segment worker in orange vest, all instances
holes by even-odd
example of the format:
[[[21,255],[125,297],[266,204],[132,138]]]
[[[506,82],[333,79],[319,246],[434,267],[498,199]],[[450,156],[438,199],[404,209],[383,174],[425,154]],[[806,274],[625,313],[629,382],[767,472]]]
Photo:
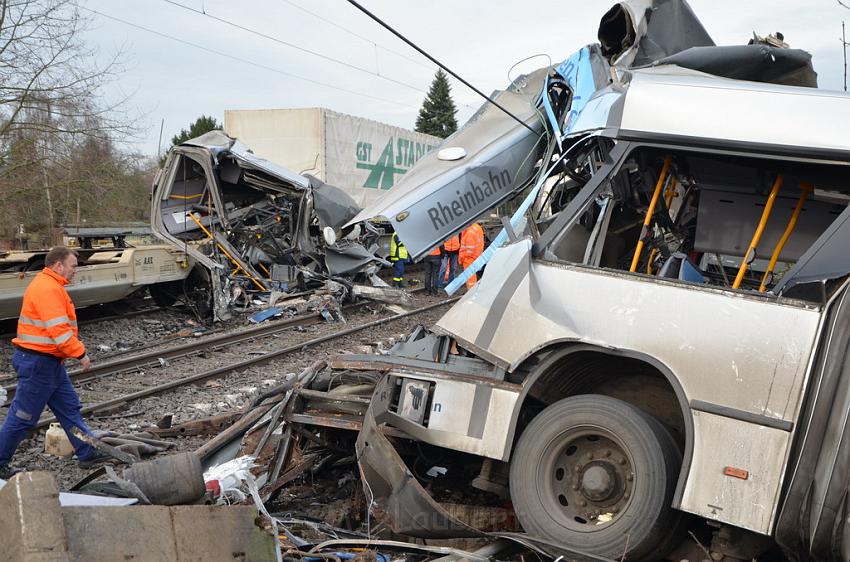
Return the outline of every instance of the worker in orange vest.
[[[454,235],[446,240],[443,245],[443,255],[438,278],[439,282],[438,289],[442,289],[450,282],[454,279],[458,270],[458,257],[460,246],[460,239],[459,235]]]
[[[473,223],[462,232],[460,239],[459,262],[465,271],[484,251],[484,233],[482,227],[477,223]],[[477,281],[477,275],[473,274],[467,279],[466,284],[468,289],[473,287]]]
[[[439,286],[439,279],[438,275],[443,254],[441,246],[436,246],[425,258],[426,273],[425,278],[425,288],[427,293],[435,296],[438,294]]]
[[[66,359],[73,358],[80,362],[83,372],[92,364],[79,337],[74,306],[64,287],[74,279],[78,262],[75,251],[61,245],[50,250],[45,257],[45,268],[34,277],[25,291],[15,339],[11,340],[15,348],[12,363],[17,375],[16,393],[0,431],[0,478],[7,478],[18,471],[8,464],[19,445],[37,424],[45,405],[50,408],[69,437],[82,469],[108,457],[73,435],[71,430],[76,427],[84,433],[92,434],[80,415],[80,403],[63,364]]]

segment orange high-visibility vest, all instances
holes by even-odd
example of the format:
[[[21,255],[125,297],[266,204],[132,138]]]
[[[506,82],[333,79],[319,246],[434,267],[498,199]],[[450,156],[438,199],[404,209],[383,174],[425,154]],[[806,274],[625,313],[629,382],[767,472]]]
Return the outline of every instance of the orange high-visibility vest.
[[[31,282],[25,291],[20,315],[17,327],[17,337],[11,341],[16,346],[38,352],[51,354],[61,359],[70,358],[82,358],[86,353],[85,347],[78,337],[78,330],[74,305],[64,287],[68,282],[62,276],[48,268],[44,268]]]
[[[484,247],[484,233],[482,227],[477,223],[473,223],[462,232],[460,240],[460,245],[459,258],[461,262],[470,263],[483,253]]]
[[[460,248],[460,239],[459,235],[454,235],[446,240],[444,244],[445,250],[448,252],[457,252]]]
[[[428,255],[431,256],[439,256],[442,254],[440,246],[436,246]]]

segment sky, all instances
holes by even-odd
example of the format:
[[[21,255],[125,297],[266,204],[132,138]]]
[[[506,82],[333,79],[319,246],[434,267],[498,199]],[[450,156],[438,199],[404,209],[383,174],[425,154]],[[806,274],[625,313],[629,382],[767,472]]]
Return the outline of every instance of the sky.
[[[127,98],[123,110],[139,122],[139,134],[122,140],[129,149],[148,155],[158,154],[162,126],[162,151],[168,147],[171,137],[204,113],[223,121],[224,109],[252,109],[322,107],[411,129],[437,67],[344,0],[79,0],[82,14],[92,20],[83,40],[95,49],[101,63],[120,53],[122,71],[102,92],[107,101]],[[502,88],[517,74],[563,60],[584,45],[595,42],[599,19],[615,3],[610,0],[538,0],[533,3],[501,0],[360,0],[361,4],[484,93]],[[810,51],[821,89],[841,90],[844,86],[841,19],[850,24],[850,11],[833,0],[690,0],[690,5],[718,46],[745,44],[752,35],[781,31],[790,46]],[[462,124],[483,101],[478,95],[452,77],[452,95],[458,107],[458,121]]]

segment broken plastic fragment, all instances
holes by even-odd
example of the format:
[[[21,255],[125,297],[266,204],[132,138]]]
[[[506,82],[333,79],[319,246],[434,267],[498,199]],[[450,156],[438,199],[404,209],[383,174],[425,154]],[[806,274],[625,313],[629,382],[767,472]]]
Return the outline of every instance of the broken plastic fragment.
[[[439,466],[432,466],[426,473],[427,477],[435,478],[440,476],[444,476],[447,472],[447,468]]]

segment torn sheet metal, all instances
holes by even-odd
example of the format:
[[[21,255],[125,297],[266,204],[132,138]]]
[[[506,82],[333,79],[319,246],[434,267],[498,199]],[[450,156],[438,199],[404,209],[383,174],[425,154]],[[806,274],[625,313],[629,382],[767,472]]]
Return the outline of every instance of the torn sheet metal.
[[[586,47],[553,68],[551,76],[568,77],[580,66],[579,80],[568,80],[569,96],[567,105],[557,111],[550,110],[545,68],[529,75],[528,83],[537,89],[527,87],[525,104],[538,104],[540,114],[549,116],[547,122],[534,122],[535,127],[547,125],[552,134],[580,136],[592,131],[626,125],[621,116],[625,92],[632,87],[631,70],[658,64],[667,75],[715,73],[720,76],[782,84],[813,85],[816,79],[808,53],[763,42],[739,47],[717,47],[687,3],[682,0],[636,0],[616,4],[601,20],[598,33],[600,43]],[[387,196],[361,212],[352,223],[380,216],[389,219],[416,259],[525,186],[540,168],[525,167],[512,173],[509,193],[504,193],[504,183],[493,182],[493,177],[478,173],[491,162],[501,162],[495,151],[507,150],[503,145],[511,144],[513,153],[535,159],[543,154],[545,147],[532,143],[528,131],[500,111],[485,104],[462,129],[444,143],[442,149],[421,160]],[[504,92],[498,100],[528,123],[529,113]],[[670,122],[685,123],[707,112],[690,107],[685,118],[678,110]],[[677,103],[664,101],[657,107],[678,108]],[[713,106],[712,100],[699,100],[700,108]],[[486,187],[499,186],[498,193],[486,194]],[[493,123],[502,123],[502,128],[494,130]],[[458,160],[449,154],[457,150]],[[742,130],[753,131],[748,123]]]
[[[840,278],[850,273],[850,255],[847,251],[847,241],[850,237],[850,205],[834,221],[827,230],[797,261],[792,269],[784,275],[772,290],[776,295],[791,294],[795,286],[809,284],[824,285],[828,281]]]
[[[694,46],[713,46],[714,42],[688,4],[680,0],[628,0],[615,4],[601,19],[597,34],[603,55],[619,66],[623,67],[644,65]]]
[[[375,249],[382,233],[373,228],[365,228],[361,237],[352,240],[344,226],[360,210],[351,197],[342,190],[309,176],[303,176],[254,155],[243,144],[219,131],[212,131],[171,149],[165,165],[155,179],[152,207],[152,228],[155,234],[186,250],[202,267],[176,290],[185,295],[201,317],[210,311],[215,319],[226,319],[230,304],[250,301],[249,293],[283,285],[284,290],[318,285],[335,276],[352,277],[358,273],[373,274],[387,263],[365,248],[360,241]],[[325,258],[328,253],[333,256],[327,263]]]
[[[549,68],[542,68],[528,75],[519,76],[506,90],[496,94],[495,99],[530,127],[534,133],[491,104],[485,103],[467,123],[436,150],[423,157],[386,196],[360,213],[350,224],[381,216],[389,220],[405,244],[413,259],[419,259],[432,247],[474,221],[485,212],[508,198],[526,185],[543,145],[543,124],[536,108]]]
[[[850,372],[847,367],[847,353],[850,342],[850,291],[845,287],[836,297],[828,313],[833,330],[823,336],[826,352],[818,360],[812,385],[816,396],[824,396],[822,400],[808,400],[801,419],[800,438],[794,451],[797,461],[791,472],[785,502],[776,524],[776,540],[789,552],[806,552],[813,560],[850,559],[850,523],[847,518],[848,483],[850,479],[850,451],[846,438],[846,423],[850,414]]]
[[[314,211],[321,227],[328,226],[338,231],[360,211],[360,207],[356,204],[351,196],[343,190],[335,186],[323,182],[317,178],[307,174],[313,194]]]
[[[708,47],[693,47],[657,61],[652,65],[673,65],[694,70],[721,77],[734,79],[804,87],[817,87],[817,73],[813,70],[811,54],[803,50],[782,48],[761,44],[751,45]]]
[[[481,536],[481,532],[465,524],[453,516],[431,497],[408,469],[388,439],[380,433],[370,408],[364,418],[363,425],[357,440],[356,451],[362,479],[368,484],[367,492],[372,512],[380,519],[388,524],[395,532],[416,537],[447,538]]]

